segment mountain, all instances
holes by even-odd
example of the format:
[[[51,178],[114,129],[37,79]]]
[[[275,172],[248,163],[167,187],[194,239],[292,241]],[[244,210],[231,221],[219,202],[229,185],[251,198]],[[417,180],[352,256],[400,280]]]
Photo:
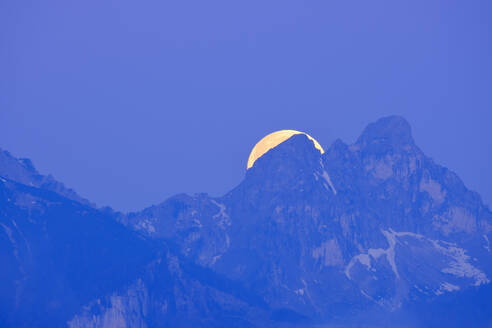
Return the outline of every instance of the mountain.
[[[0,168],[0,224],[1,261],[8,264],[1,280],[0,324],[4,326],[29,326],[41,322],[54,326],[85,327],[294,327],[409,327],[462,326],[487,327],[492,324],[492,259],[489,240],[492,236],[492,212],[483,204],[479,195],[467,189],[456,174],[435,163],[415,145],[409,124],[401,117],[391,116],[370,124],[354,144],[348,145],[337,139],[323,155],[304,134],[294,135],[258,159],[238,186],[222,197],[211,197],[206,194],[177,195],[161,203],[138,212],[126,214],[96,209],[40,184],[27,186],[29,180]]]
[[[40,174],[35,168],[31,160],[26,158],[15,158],[7,151],[0,149],[0,176],[10,179],[29,186],[32,186],[48,190],[53,191],[69,199],[88,205],[95,207],[96,206],[80,196],[73,190],[65,187],[63,184],[55,180],[53,176],[50,175],[46,176]]]
[[[0,177],[0,259],[4,269],[0,271],[0,327],[114,327],[127,326],[136,327],[159,326],[165,327],[218,326],[224,323],[254,311],[256,317],[250,316],[252,321],[261,322],[270,320],[268,314],[270,309],[264,301],[237,283],[187,261],[173,251],[172,246],[164,242],[149,240],[118,223],[113,212],[104,212],[66,198],[51,191],[24,185]],[[244,324],[236,323],[238,327],[248,327],[248,320]]]

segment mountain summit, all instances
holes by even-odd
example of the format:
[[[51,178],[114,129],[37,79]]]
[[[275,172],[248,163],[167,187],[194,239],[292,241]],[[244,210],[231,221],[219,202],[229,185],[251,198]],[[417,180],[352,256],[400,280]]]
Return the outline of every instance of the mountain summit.
[[[356,143],[362,147],[367,147],[373,145],[387,145],[392,147],[396,147],[410,145],[414,145],[414,141],[411,132],[411,128],[408,122],[403,117],[397,116],[389,116],[380,119],[377,121],[368,125],[364,130],[362,134],[358,139]]]
[[[313,141],[303,134],[295,134],[290,138],[271,149],[256,161],[253,167],[277,167],[277,170],[287,166],[298,167],[309,165],[319,160],[321,153],[315,146]],[[251,173],[251,170],[247,171]]]
[[[139,212],[126,214],[100,211],[39,185],[29,186],[0,171],[0,223],[1,259],[8,269],[2,271],[0,325],[29,327],[42,317],[44,325],[78,327],[110,327],[124,325],[135,327],[315,327],[319,326],[370,327],[407,327],[464,326],[485,327],[492,322],[491,286],[492,268],[492,214],[475,192],[468,190],[457,175],[428,158],[414,143],[409,124],[401,117],[391,116],[370,124],[355,143],[349,145],[338,139],[323,155],[304,134],[294,135],[258,158],[239,185],[222,197],[211,197],[206,194],[177,195]]]
[[[273,192],[288,193],[296,190],[305,192],[323,184],[314,182],[327,178],[327,174],[323,169],[323,165],[320,152],[315,146],[312,140],[303,134],[297,134],[270,150],[256,161],[252,168],[247,170],[245,179],[238,188],[253,188],[263,192]]]

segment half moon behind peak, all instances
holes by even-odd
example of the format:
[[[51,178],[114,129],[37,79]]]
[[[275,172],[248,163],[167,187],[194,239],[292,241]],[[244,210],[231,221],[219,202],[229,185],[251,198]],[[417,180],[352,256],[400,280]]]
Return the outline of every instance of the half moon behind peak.
[[[322,155],[325,152],[321,146],[316,140],[306,133],[294,130],[280,130],[269,134],[263,138],[256,144],[252,150],[248,159],[247,168],[248,169],[252,167],[255,161],[271,149],[275,147],[281,143],[285,141],[294,135],[298,134],[302,134],[306,135],[309,139],[313,141],[315,148],[319,150]]]

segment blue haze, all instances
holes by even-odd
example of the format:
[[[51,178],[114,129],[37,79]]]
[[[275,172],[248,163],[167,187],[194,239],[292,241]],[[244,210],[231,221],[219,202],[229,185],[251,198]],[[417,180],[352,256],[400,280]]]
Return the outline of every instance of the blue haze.
[[[469,188],[479,191],[488,205],[492,204],[492,141],[491,121],[492,115],[492,38],[491,1],[251,1],[238,3],[234,1],[57,1],[0,1],[0,146],[18,156],[31,158],[42,173],[49,173],[99,205],[110,205],[120,210],[135,210],[159,202],[174,193],[207,191],[214,195],[223,194],[241,181],[249,152],[254,143],[266,133],[283,128],[303,130],[315,136],[326,149],[338,137],[351,144],[368,123],[388,114],[402,114],[411,123],[416,141],[423,151],[459,174]]]

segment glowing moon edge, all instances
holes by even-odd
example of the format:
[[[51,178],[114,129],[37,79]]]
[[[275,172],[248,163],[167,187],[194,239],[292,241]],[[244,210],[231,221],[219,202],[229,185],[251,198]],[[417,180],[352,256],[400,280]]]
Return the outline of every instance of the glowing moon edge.
[[[315,148],[319,150],[322,155],[324,152],[324,150],[319,143],[319,142],[312,137],[307,133],[295,130],[280,130],[269,134],[262,138],[259,142],[255,144],[249,156],[247,164],[247,169],[250,169],[254,164],[256,160],[262,156],[267,152],[273,148],[274,148],[294,135],[299,134],[303,134],[307,136],[314,144]]]

